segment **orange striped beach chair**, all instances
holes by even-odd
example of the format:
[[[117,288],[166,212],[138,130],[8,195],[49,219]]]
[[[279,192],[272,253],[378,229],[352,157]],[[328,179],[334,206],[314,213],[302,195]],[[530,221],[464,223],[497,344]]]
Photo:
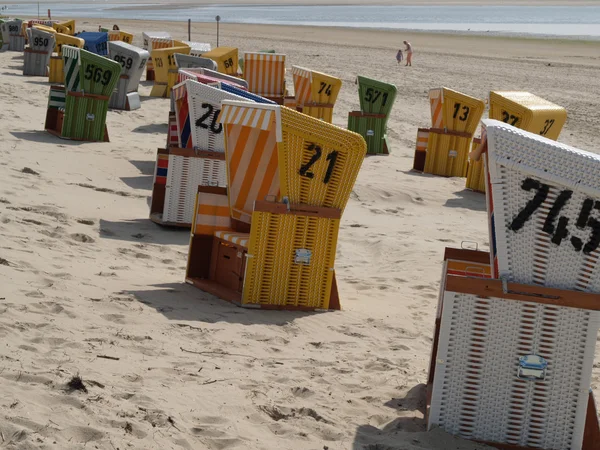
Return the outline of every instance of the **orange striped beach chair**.
[[[293,309],[297,310],[340,309],[334,267],[337,238],[342,211],[346,205],[366,152],[366,143],[361,136],[285,107],[226,100],[222,102],[221,121],[225,130],[226,161],[228,172],[228,195],[232,229],[215,232],[211,244],[208,238],[198,239],[190,251],[186,281],[208,292],[245,307],[269,309]]]
[[[279,104],[283,104],[283,100],[285,95],[285,55],[273,53],[256,53],[246,52],[244,55],[244,68],[243,77],[248,83],[248,90],[253,93],[274,101]]]
[[[295,100],[297,109],[307,115],[332,123],[333,115],[333,109],[343,82],[338,78],[319,72],[297,66],[292,66],[292,72],[294,83]]]

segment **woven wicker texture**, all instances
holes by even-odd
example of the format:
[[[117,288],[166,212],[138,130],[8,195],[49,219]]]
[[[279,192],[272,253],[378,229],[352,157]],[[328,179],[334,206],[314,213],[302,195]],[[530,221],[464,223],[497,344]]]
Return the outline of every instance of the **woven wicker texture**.
[[[297,107],[302,108],[302,113],[325,121],[331,124],[333,116],[333,108],[342,85],[342,81],[338,78],[319,72],[296,66],[292,66],[292,73],[294,81],[294,88]]]
[[[327,309],[329,306],[339,225],[339,220],[305,216],[293,214],[277,214],[255,211],[252,216],[252,224],[242,302],[244,304],[276,305]],[[310,252],[309,261],[300,261],[296,259],[297,251]]]
[[[176,86],[175,98],[177,119],[181,147],[189,148],[189,139],[191,135],[192,148],[225,153],[224,133],[222,124],[218,123],[218,118],[221,111],[221,101],[226,100],[252,101],[247,99],[211,86],[191,80],[186,80]]]
[[[552,450],[581,449],[598,323],[598,313],[569,308],[495,298],[483,298],[468,294],[445,292],[443,302],[443,307],[429,421],[429,426],[437,425],[449,432],[466,438]],[[549,362],[543,379],[528,380],[518,376],[519,358],[528,355],[537,355]]]
[[[103,56],[108,56],[108,34],[104,32],[82,32],[76,36],[85,40],[84,49],[92,53]]]
[[[432,119],[432,127],[437,128],[443,128],[450,131],[465,132],[472,135],[477,129],[485,108],[485,103],[481,100],[447,88],[443,87],[442,88],[430,90],[429,94]]]
[[[360,108],[362,112],[381,114],[386,115],[386,121],[390,114],[396,98],[397,90],[395,85],[387,83],[361,76],[357,76],[359,94]]]
[[[493,120],[485,120],[488,143],[487,170],[492,189],[488,191],[489,213],[492,226],[493,250],[497,260],[494,264],[497,275],[522,283],[593,292],[600,292],[600,268],[598,264],[600,231],[600,155],[579,150]]]
[[[499,120],[521,129],[544,136],[550,139],[557,139],[567,119],[567,113],[565,109],[551,102],[527,92],[517,92],[513,91],[501,92],[495,92],[491,91],[489,98],[490,110],[489,115],[490,119]]]
[[[203,53],[203,57],[211,59],[217,63],[218,71],[224,74],[233,75],[237,75],[238,71],[238,49],[231,47],[218,47],[208,52]]]
[[[44,76],[48,76],[48,68],[53,50],[55,46],[55,40],[54,33],[50,33],[34,28],[28,29],[30,34],[29,45],[28,49],[25,50],[23,75]]]
[[[281,182],[281,195],[288,198],[290,202],[316,206],[336,208],[343,211],[348,201],[366,152],[366,144],[362,136],[290,109],[285,107],[279,107],[281,114],[281,141],[278,145],[278,153]]]
[[[458,136],[430,131],[428,135],[427,153],[424,172],[442,176],[453,177],[466,177],[468,164],[468,155],[471,149],[472,138]]]
[[[276,97],[282,97],[285,93],[285,54],[265,53],[260,52],[254,53],[246,52],[244,55],[244,78],[248,83],[248,87],[249,91],[261,96]]]
[[[190,48],[186,46],[180,46],[176,47],[171,47],[152,50],[151,55],[154,67],[155,79],[154,85],[149,96],[156,97],[169,97],[172,87],[177,84],[178,72],[176,61],[174,56],[176,53],[185,54],[189,54]]]
[[[194,68],[204,68],[214,70],[216,71],[217,67],[216,63],[212,59],[192,55],[190,50],[190,54],[183,54],[177,53],[174,55],[177,68],[179,69]]]
[[[201,157],[172,155],[169,158],[163,217],[163,221],[170,223],[192,224],[196,200],[197,186],[226,186],[225,160],[209,159]]]
[[[194,220],[192,226],[192,235],[199,235],[212,236],[216,233],[219,238],[218,231],[227,231],[231,229],[231,221],[227,195],[221,195],[212,193],[198,192],[196,200],[196,206],[194,212]]]
[[[279,113],[279,107],[274,105],[252,104],[244,102],[226,102],[223,105],[220,121],[225,129],[228,193],[231,215],[234,219],[250,223],[255,200],[263,200],[269,196],[279,196],[279,175],[277,149],[277,142],[278,138],[276,117]]]
[[[121,65],[121,77],[116,90],[112,95],[108,107],[120,109],[126,109],[127,105],[127,94],[138,91],[139,84],[150,55],[147,51],[121,41],[111,41],[109,44],[109,58],[117,62]]]

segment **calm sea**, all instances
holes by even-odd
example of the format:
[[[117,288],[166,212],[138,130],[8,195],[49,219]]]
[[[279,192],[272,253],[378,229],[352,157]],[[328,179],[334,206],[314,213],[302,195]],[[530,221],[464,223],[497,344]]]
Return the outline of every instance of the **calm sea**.
[[[188,18],[198,22],[213,21],[218,14],[224,23],[303,25],[417,30],[506,34],[584,37],[600,39],[600,6],[554,6],[407,6],[239,6],[227,5],[190,7],[166,10],[150,5],[140,9],[138,4],[95,2],[88,2],[84,4],[62,4],[40,3],[41,15],[45,14],[47,8],[51,8],[53,16],[66,17],[187,21]],[[7,4],[8,8],[2,14],[36,16],[38,11],[38,4]]]

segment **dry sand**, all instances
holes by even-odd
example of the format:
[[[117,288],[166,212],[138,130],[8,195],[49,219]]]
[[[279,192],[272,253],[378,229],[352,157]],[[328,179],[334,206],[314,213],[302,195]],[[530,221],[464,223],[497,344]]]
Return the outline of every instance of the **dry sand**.
[[[0,449],[300,449],[361,450],[474,449],[483,447],[450,437],[440,431],[424,432],[422,393],[426,379],[444,247],[472,241],[487,250],[488,242],[484,196],[464,189],[464,179],[445,179],[410,172],[417,127],[429,125],[427,89],[444,85],[484,99],[490,89],[526,89],[566,107],[570,117],[560,140],[593,151],[600,148],[599,52],[597,43],[469,37],[392,32],[224,25],[220,44],[239,46],[241,50],[273,48],[288,55],[288,63],[307,66],[341,77],[344,84],[336,109],[335,124],[345,126],[347,113],[359,106],[354,76],[362,74],[398,84],[399,94],[390,122],[391,156],[366,158],[342,223],[337,260],[337,271],[344,311],[315,314],[245,310],[232,306],[183,283],[189,231],[162,229],[147,220],[156,148],[166,141],[168,100],[146,98],[151,88],[144,81],[142,110],[108,113],[110,143],[77,143],[58,139],[42,131],[49,85],[44,79],[22,77],[22,57],[16,53],[0,53],[0,203]],[[169,29],[176,38],[185,38],[183,23],[119,22],[121,29],[135,32],[138,44],[143,30]],[[413,68],[396,65],[395,48],[408,37],[416,48]],[[212,26],[196,25],[191,38],[215,44]],[[89,392],[69,391],[65,383],[80,373]],[[600,348],[591,387],[600,396]],[[97,26],[95,21],[78,21],[79,29]]]

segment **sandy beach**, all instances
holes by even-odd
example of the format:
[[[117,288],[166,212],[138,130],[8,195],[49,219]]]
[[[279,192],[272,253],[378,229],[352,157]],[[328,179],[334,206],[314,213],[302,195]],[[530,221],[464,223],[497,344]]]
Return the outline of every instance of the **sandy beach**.
[[[123,449],[468,450],[488,448],[454,438],[439,430],[425,432],[423,394],[426,381],[444,248],[468,241],[485,250],[489,249],[485,196],[465,189],[465,180],[440,178],[411,172],[417,127],[430,125],[427,90],[443,85],[483,99],[492,90],[527,90],[567,108],[569,117],[559,141],[590,151],[600,150],[599,43],[595,42],[296,27],[223,24],[219,44],[247,51],[271,48],[287,55],[287,64],[305,66],[340,77],[344,84],[335,109],[334,124],[345,127],[348,111],[359,109],[355,77],[360,74],[396,84],[399,92],[389,125],[391,156],[366,158],[341,225],[336,266],[343,311],[332,313],[272,312],[240,309],[183,283],[190,231],[164,229],[147,220],[156,149],[165,145],[169,100],[149,98],[151,83],[141,82],[142,108],[134,112],[108,112],[109,143],[81,143],[58,139],[43,131],[49,85],[46,78],[22,77],[22,55],[14,52],[0,53],[0,333],[0,448],[30,450]],[[141,45],[141,31],[170,31],[174,38],[187,39],[187,24],[170,22],[117,21],[121,29],[135,34],[135,44]],[[398,66],[394,57],[403,40],[409,40],[415,48],[413,67]],[[214,24],[193,24],[192,40],[216,44]],[[600,349],[598,345],[591,389],[600,397]],[[66,382],[79,373],[88,392],[69,390]],[[112,25],[113,21],[80,20],[78,30]]]

